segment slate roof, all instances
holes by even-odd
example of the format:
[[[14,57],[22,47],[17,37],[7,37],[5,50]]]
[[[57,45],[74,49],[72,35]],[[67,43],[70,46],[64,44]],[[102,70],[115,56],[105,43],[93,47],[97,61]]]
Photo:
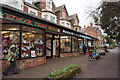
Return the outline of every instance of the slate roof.
[[[71,21],[72,20],[73,20],[77,17],[79,23],[79,19],[77,15],[78,14],[74,14],[69,16],[68,16],[67,20]]]
[[[61,11],[64,7],[66,5],[64,5],[57,7],[55,10],[55,12]]]
[[[38,8],[33,4],[31,4],[27,2],[23,1],[25,5],[26,5],[32,8],[36,9],[40,11],[40,8]]]

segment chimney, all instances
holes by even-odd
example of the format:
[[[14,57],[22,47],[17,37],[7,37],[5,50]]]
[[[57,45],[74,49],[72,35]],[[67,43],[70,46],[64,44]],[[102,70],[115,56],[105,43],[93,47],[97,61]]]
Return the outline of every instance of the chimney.
[[[90,23],[90,26],[93,27],[93,23]]]
[[[86,29],[86,26],[84,24],[84,29]]]

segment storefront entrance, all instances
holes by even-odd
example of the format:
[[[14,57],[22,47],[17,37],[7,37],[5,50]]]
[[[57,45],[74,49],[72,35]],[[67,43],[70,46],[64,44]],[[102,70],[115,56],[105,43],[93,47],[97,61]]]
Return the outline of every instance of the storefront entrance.
[[[46,34],[46,58],[48,58],[59,57],[59,49],[60,51],[59,44],[59,36],[58,36],[51,34]]]

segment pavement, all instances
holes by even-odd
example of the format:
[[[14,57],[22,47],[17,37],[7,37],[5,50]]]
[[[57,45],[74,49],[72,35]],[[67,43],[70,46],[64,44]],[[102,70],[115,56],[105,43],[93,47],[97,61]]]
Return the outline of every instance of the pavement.
[[[9,72],[8,76],[3,76],[3,78],[42,78],[46,77],[47,74],[53,71],[60,69],[62,67],[69,66],[67,65],[73,64],[80,65],[82,68],[82,72],[79,73],[79,75],[72,77],[75,78],[117,78],[118,76],[118,53],[117,55],[118,48],[114,48],[116,49],[111,49],[109,53],[106,54],[108,55],[102,56],[99,60],[93,61],[89,61],[88,58],[88,53],[86,54],[80,54],[80,55],[76,57],[66,58],[59,58],[59,57],[52,59],[47,59],[47,60],[46,64],[41,65],[36,67],[30,68],[23,71],[19,71],[19,74],[13,75],[12,76],[12,72]]]
[[[76,78],[118,78],[118,48],[113,49],[109,50],[110,52],[106,54],[106,55],[101,57],[101,58],[91,65],[89,65],[83,69],[81,73],[78,74],[80,75],[73,77]]]

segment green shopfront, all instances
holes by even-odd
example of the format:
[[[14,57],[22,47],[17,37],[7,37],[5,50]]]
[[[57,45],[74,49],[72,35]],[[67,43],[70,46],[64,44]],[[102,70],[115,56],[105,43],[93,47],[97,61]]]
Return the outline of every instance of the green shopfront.
[[[84,40],[85,38],[90,40],[94,39],[96,39],[92,37],[73,30],[68,28],[66,28],[57,24],[46,21],[38,17],[29,15],[28,13],[22,12],[16,9],[10,8],[7,6],[2,6],[2,11],[0,11],[0,18],[2,21],[2,28],[0,31],[2,36],[2,40],[1,44],[3,49],[2,50],[2,59],[3,67],[2,65],[3,70],[5,69],[8,64],[6,60],[6,56],[8,53],[8,49],[10,48],[11,44],[15,43],[18,49],[18,53],[19,55],[17,58],[17,69],[24,69],[46,63],[46,58],[63,57],[67,57],[76,56],[82,53],[82,45],[84,44]]]

